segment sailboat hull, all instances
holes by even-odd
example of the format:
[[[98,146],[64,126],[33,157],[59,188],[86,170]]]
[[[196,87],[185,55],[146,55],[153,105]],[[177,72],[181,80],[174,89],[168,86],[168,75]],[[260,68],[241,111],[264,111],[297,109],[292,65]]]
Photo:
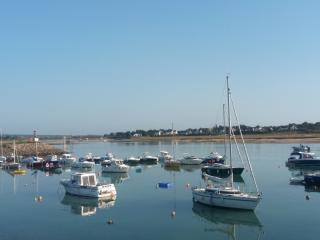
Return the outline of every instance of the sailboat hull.
[[[197,188],[198,189],[193,189],[193,198],[194,202],[196,202],[211,206],[229,208],[247,210],[254,210],[262,198],[259,196],[241,193],[242,194],[219,194],[211,192],[207,192],[205,189],[201,189]]]
[[[202,172],[207,174],[209,175],[216,176],[224,178],[228,177],[231,175],[231,171],[230,167],[223,167],[206,166],[201,169]],[[243,167],[232,167],[233,175],[241,175],[244,169]]]

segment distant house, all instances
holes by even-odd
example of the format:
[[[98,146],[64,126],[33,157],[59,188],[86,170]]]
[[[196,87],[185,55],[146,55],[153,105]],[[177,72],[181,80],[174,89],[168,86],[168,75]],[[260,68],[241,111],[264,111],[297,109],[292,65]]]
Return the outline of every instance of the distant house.
[[[298,130],[298,127],[294,124],[293,124],[289,126],[289,130],[291,131],[295,131]]]
[[[161,136],[162,135],[162,131],[159,131],[155,133],[154,136]]]
[[[132,137],[141,137],[142,135],[143,134],[136,133],[132,135],[134,136]]]

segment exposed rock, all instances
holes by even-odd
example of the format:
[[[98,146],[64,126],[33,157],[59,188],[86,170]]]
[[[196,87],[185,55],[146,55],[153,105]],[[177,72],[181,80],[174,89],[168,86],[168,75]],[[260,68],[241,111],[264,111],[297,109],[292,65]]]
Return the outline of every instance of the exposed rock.
[[[16,142],[16,147],[17,155],[27,156],[31,156],[36,155],[36,145],[34,142],[30,143],[22,143]],[[43,156],[56,154],[54,155],[60,155],[64,152],[62,151],[64,150],[56,148],[53,146],[45,143],[39,142],[37,144],[37,148],[38,156]],[[8,143],[4,143],[3,146],[4,155],[8,156],[12,154],[13,152],[13,144]]]

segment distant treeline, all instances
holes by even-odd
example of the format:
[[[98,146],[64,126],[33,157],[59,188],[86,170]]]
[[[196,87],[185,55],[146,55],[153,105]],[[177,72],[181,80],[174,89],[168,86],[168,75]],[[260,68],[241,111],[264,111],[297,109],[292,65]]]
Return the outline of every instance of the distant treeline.
[[[183,130],[162,129],[140,130],[120,132],[112,132],[107,134],[101,135],[96,134],[84,135],[36,135],[41,140],[53,140],[60,139],[62,140],[65,136],[67,142],[73,139],[83,141],[91,139],[101,139],[105,138],[120,139],[127,139],[137,137],[150,137],[173,136],[201,136],[220,135],[224,134],[224,126],[218,125],[211,128],[190,128]],[[305,122],[300,124],[291,123],[287,125],[275,126],[259,126],[261,125],[253,126],[241,125],[241,129],[244,134],[255,134],[288,133],[320,133],[320,122],[312,123]],[[33,141],[34,135],[4,134],[3,136],[3,140],[12,140],[14,139],[20,141]],[[235,125],[233,128],[235,134],[240,134],[238,129]],[[229,128],[226,128],[227,133]]]
[[[224,134],[224,126],[217,125],[211,128],[189,128],[185,130],[159,129],[144,130],[140,130],[121,132],[112,132],[109,134],[105,134],[104,137],[117,139],[118,138],[146,137],[174,136],[202,136],[219,135]],[[305,122],[300,124],[291,123],[287,125],[275,126],[252,126],[242,125],[240,126],[243,134],[259,134],[282,133],[287,133],[291,132],[300,133],[320,133],[320,122],[312,123]],[[235,125],[233,128],[235,134],[240,134],[238,129]],[[228,128],[225,130],[228,131]]]

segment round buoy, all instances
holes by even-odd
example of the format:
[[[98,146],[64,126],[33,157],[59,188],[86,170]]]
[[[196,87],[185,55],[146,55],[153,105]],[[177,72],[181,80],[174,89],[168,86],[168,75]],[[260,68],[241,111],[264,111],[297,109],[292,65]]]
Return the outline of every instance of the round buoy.
[[[309,200],[310,199],[309,195],[306,195],[306,200]]]
[[[36,196],[35,199],[36,202],[42,202],[43,198],[42,196]]]
[[[190,184],[188,182],[186,185],[186,188],[190,188]]]
[[[176,212],[174,211],[171,212],[171,217],[175,217],[176,216]]]
[[[112,223],[113,225],[113,220],[111,219],[110,218],[107,222],[107,224],[111,225]]]

